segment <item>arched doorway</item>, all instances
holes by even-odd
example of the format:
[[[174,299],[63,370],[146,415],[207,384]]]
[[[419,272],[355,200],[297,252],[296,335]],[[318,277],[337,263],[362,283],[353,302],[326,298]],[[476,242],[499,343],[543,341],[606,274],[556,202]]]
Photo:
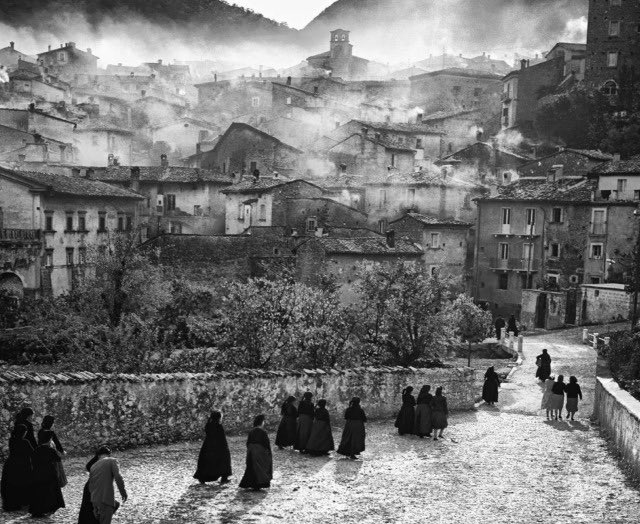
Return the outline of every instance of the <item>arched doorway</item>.
[[[15,297],[21,301],[24,296],[24,287],[22,281],[19,276],[14,273],[10,272],[0,273],[0,293],[4,292]]]

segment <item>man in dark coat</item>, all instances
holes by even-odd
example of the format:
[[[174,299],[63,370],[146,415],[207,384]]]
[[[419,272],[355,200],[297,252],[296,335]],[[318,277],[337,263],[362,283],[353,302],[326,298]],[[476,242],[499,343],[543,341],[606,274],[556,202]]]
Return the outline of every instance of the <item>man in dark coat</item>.
[[[270,483],[273,477],[273,465],[271,449],[269,439],[264,427],[264,423],[265,419],[264,415],[259,415],[254,418],[253,429],[248,433],[247,445],[246,470],[238,487],[257,490],[270,487]]]
[[[506,325],[506,323],[503,317],[499,315],[495,321],[496,338],[500,341],[501,337],[502,330]]]
[[[230,482],[228,478],[232,474],[230,453],[224,429],[221,424],[222,414],[220,411],[213,411],[205,427],[205,439],[201,448],[198,460],[197,470],[193,476],[203,484],[209,481],[215,481],[221,478],[220,483],[223,484]]]

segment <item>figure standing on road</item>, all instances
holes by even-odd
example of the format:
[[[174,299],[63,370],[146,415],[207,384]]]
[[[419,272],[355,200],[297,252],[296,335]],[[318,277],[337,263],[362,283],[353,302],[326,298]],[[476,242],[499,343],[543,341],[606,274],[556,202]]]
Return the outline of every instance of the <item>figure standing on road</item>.
[[[515,315],[511,314],[509,318],[507,326],[507,332],[513,332],[513,333],[516,338],[519,334],[519,332]]]
[[[114,483],[116,484],[122,498],[123,503],[127,501],[128,496],[125,488],[125,484],[120,472],[118,463],[116,459],[111,457],[111,451],[108,447],[104,446],[97,451],[98,459],[90,469],[89,486],[90,493],[94,514],[100,524],[111,524],[113,516],[120,506],[120,503],[115,500]]]
[[[551,405],[552,389],[555,382],[555,377],[551,375],[545,380],[544,386],[544,391],[541,403],[541,409],[546,410],[546,416],[548,420],[553,414]]]
[[[552,415],[557,421],[558,419],[562,420],[562,410],[564,403],[564,394],[565,388],[564,379],[563,375],[559,375],[556,381],[552,387],[551,398],[549,404],[552,411]]]
[[[91,500],[91,494],[89,486],[89,479],[87,479],[83,491],[78,521],[78,524],[99,524],[99,522],[94,514],[93,507]],[[85,469],[90,473],[91,467],[99,460],[99,455],[97,453],[85,464]]]
[[[294,448],[302,453],[306,452],[307,443],[309,439],[313,425],[314,413],[314,405],[311,399],[313,396],[311,392],[305,392],[302,399],[299,404],[298,409],[298,413],[296,437]]]
[[[54,513],[57,509],[65,507],[61,487],[66,484],[66,477],[63,485],[59,476],[61,461],[59,452],[51,446],[53,432],[46,430],[39,433],[39,444],[33,454],[33,481],[29,508],[29,512],[34,518]]]
[[[443,432],[446,427],[448,427],[448,409],[446,397],[443,396],[443,388],[438,386],[432,401],[432,427],[434,431],[434,440],[438,440],[438,438],[443,438]]]
[[[30,485],[32,481],[32,461],[34,449],[29,441],[25,438],[27,433],[27,427],[21,424],[17,424],[13,430],[9,442],[9,455],[3,466],[2,475],[0,482],[0,495],[2,499],[2,508],[6,511],[16,511],[29,504],[29,495]]]
[[[25,437],[29,442],[34,450],[38,447],[38,444],[35,437],[34,428],[32,421],[34,413],[32,409],[28,407],[24,407],[16,416],[15,421],[15,425],[24,425],[27,429]]]
[[[335,447],[330,422],[329,412],[326,408],[326,399],[320,399],[317,404],[314,415],[315,419],[313,422],[311,433],[306,446],[306,451],[310,454],[315,456],[324,455],[328,455],[330,451],[334,450]]]
[[[45,415],[43,419],[41,424],[41,428],[38,433],[38,439],[41,433],[48,430],[52,432],[52,441],[57,451],[61,454],[65,453],[63,448],[55,432],[52,428],[55,420],[53,416],[49,415]]]
[[[283,404],[281,408],[281,412],[282,418],[277,431],[275,443],[280,450],[294,445],[296,441],[297,427],[297,419],[298,413],[294,403],[297,399],[290,395]]]
[[[492,406],[498,401],[500,382],[499,375],[494,371],[494,366],[490,366],[487,370],[484,377],[485,379],[483,389],[482,397],[484,401],[488,404]]]
[[[416,402],[415,397],[412,395],[413,387],[408,385],[402,392],[402,405],[395,422],[395,426],[398,430],[399,435],[412,434],[414,433],[415,414],[415,408]]]
[[[567,418],[573,421],[575,413],[578,411],[578,398],[582,401],[582,394],[581,389],[575,376],[571,376],[569,380],[569,384],[565,385],[565,390],[567,399],[566,400]]]
[[[353,397],[349,404],[344,417],[346,421],[341,440],[337,453],[348,457],[354,461],[360,453],[365,450],[365,443],[366,433],[364,424],[367,420],[365,411],[360,407],[360,397]]]
[[[548,353],[547,349],[543,349],[541,354],[536,357],[536,366],[537,364],[536,378],[543,382],[548,378],[551,373],[551,358]]]
[[[270,444],[267,432],[264,429],[264,423],[265,419],[264,415],[257,415],[253,422],[253,429],[248,433],[247,444],[246,469],[239,485],[240,488],[259,490],[263,488],[269,488],[273,475],[273,464]]]
[[[433,397],[430,393],[431,385],[424,385],[421,389],[418,395],[416,408],[415,409],[415,421],[414,430],[416,435],[422,438],[431,436],[432,427],[431,404]]]
[[[229,478],[232,474],[230,453],[224,429],[221,423],[222,415],[221,411],[213,411],[208,420],[205,427],[205,438],[200,451],[198,460],[197,469],[193,477],[203,484],[207,482],[220,480],[220,484],[224,484],[229,482]]]
[[[499,315],[495,321],[495,325],[496,335],[497,340],[500,340],[501,338],[502,329],[504,328],[506,324],[505,321],[503,317]]]

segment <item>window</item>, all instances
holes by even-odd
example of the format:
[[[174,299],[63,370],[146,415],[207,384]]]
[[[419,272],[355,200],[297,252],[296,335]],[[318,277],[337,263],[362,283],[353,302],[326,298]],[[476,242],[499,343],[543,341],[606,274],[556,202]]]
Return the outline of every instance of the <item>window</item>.
[[[379,207],[382,209],[387,202],[387,192],[385,189],[381,189],[380,191],[379,189]]]
[[[66,248],[66,265],[69,266],[73,266],[74,262],[74,248]]]
[[[431,233],[430,236],[431,239],[430,246],[433,249],[438,249],[441,247],[440,244],[440,233]]]
[[[617,67],[618,63],[618,57],[619,53],[617,52],[609,52],[607,55],[607,66],[610,67]]]
[[[391,156],[391,165],[392,167],[396,167],[396,155],[392,153]]]
[[[74,230],[73,217],[73,213],[67,212],[66,216],[66,220],[65,225],[66,223],[65,231],[72,231]]]
[[[201,205],[194,205],[194,213],[193,211],[194,216],[202,216],[202,209]]]
[[[502,260],[507,260],[509,257],[509,244],[507,243],[500,243],[499,246],[499,258]]]
[[[266,221],[266,205],[264,204],[260,204],[259,209],[259,221]]]
[[[182,234],[182,224],[179,222],[170,222],[170,230],[171,234]]]
[[[600,284],[601,282],[601,278],[597,276],[593,276],[591,277],[590,278],[591,284]],[[599,291],[597,289],[595,292],[596,295],[594,296],[598,296],[599,295]]]
[[[126,218],[126,229],[127,231],[131,231],[133,228],[133,218],[131,215],[127,215]]]
[[[47,231],[51,232],[54,230],[53,227],[53,211],[45,211],[45,231]]]
[[[97,135],[92,135],[91,138],[92,142],[92,146],[98,146],[99,144],[99,139]]]
[[[238,220],[244,220],[244,204],[240,203],[238,206]]]
[[[550,246],[550,257],[554,258],[558,258],[560,255],[560,244],[556,243],[551,243]]]
[[[500,273],[498,276],[498,289],[502,290],[506,290],[508,289],[509,279],[509,274],[507,273]]]
[[[85,265],[86,263],[86,247],[80,247],[78,250],[78,264],[81,265]]]
[[[251,162],[250,165],[250,171],[252,175],[257,168],[257,163],[255,162]]]
[[[104,212],[99,212],[98,219],[98,232],[102,232],[106,231],[106,213]]]
[[[601,87],[601,92],[605,95],[611,96],[612,95],[617,95],[618,91],[618,86],[616,82],[612,80],[609,80],[603,84],[602,89]]]
[[[286,105],[291,105],[292,103],[292,99],[291,97],[287,97],[286,100]]]
[[[640,200],[640,190],[634,190],[634,200]]]
[[[559,285],[559,274],[552,273],[548,273],[546,277],[549,282],[557,285],[558,283]]]
[[[617,182],[617,190],[619,193],[624,192],[627,190],[627,179],[618,179]]]
[[[407,189],[407,201],[411,204],[413,204],[415,201],[416,191],[414,188],[411,188]]]
[[[53,267],[53,249],[46,249],[45,252],[45,266],[48,267]]]
[[[552,211],[552,222],[556,223],[560,223],[563,222],[563,209],[561,208],[553,208]]]
[[[571,275],[569,278],[569,282],[572,284],[576,284],[579,283],[579,277],[576,275]]]
[[[502,208],[502,225],[510,225],[511,221],[511,208]]]
[[[536,214],[536,210],[531,208],[527,208],[529,209],[526,209],[526,221],[527,231],[529,234],[533,234],[535,223]]]
[[[78,212],[78,231],[87,231],[86,224],[86,212]]]
[[[592,209],[592,216],[591,233],[596,235],[600,235],[605,234],[606,226],[606,210],[602,209]]]
[[[251,102],[252,107],[256,108],[259,107],[260,103],[260,98],[258,97],[252,97]]]
[[[422,149],[423,147],[422,139],[421,138],[417,138],[419,139],[416,139],[416,149]]]
[[[314,217],[308,217],[306,221],[306,231],[309,232],[315,232],[317,227],[317,219]]]
[[[171,211],[176,209],[176,198],[175,194],[167,194],[166,196],[165,194],[166,204],[166,209],[167,211]]]
[[[66,53],[64,52],[59,52],[58,55],[58,61],[62,62],[66,61]]]
[[[610,21],[609,24],[609,33],[608,31],[609,36],[619,36],[620,32],[620,21]]]
[[[117,230],[120,231],[124,231],[125,227],[125,218],[123,215],[119,215],[117,219]]]
[[[438,274],[439,269],[437,265],[431,265],[429,271],[431,276],[434,276]]]
[[[530,243],[525,243],[527,244],[523,244],[523,259],[527,265],[529,261],[533,260],[534,254],[534,245]]]
[[[378,225],[379,233],[383,234],[387,231],[388,227],[388,223],[386,219],[382,219],[378,221]]]
[[[337,33],[334,37],[334,41],[338,42],[339,40],[339,36]]]
[[[591,244],[590,245],[590,258],[595,259],[600,259],[602,258],[603,250],[603,244],[601,243],[593,243]]]

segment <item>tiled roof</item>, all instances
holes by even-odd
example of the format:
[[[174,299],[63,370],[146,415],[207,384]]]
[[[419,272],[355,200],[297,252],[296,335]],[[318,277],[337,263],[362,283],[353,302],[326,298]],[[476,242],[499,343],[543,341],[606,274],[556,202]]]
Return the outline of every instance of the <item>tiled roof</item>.
[[[591,159],[598,160],[610,160],[614,157],[612,155],[598,150],[574,149],[570,148],[566,148],[565,150],[571,152],[585,156]]]
[[[597,182],[584,179],[577,181],[574,179],[567,179],[554,182],[548,182],[543,179],[523,179],[499,188],[496,196],[490,197],[482,200],[512,200],[551,201],[591,202],[592,192],[597,189]]]
[[[430,76],[450,75],[453,76],[463,76],[485,78],[500,80],[501,76],[497,74],[485,71],[468,68],[453,67],[425,73],[409,78],[410,80],[423,77]]]
[[[440,120],[461,116],[479,111],[476,109],[470,109],[468,110],[439,111],[429,115],[423,116],[422,121],[424,122]]]
[[[316,239],[328,254],[351,254],[374,255],[420,256],[424,253],[421,248],[410,242],[400,239],[396,239],[394,247],[389,247],[384,237],[375,238],[369,237],[357,237],[355,238],[320,238]]]
[[[431,168],[420,171],[400,173],[394,173],[370,177],[365,183],[365,185],[422,185],[444,187],[458,187],[462,186],[471,188],[476,187],[482,187],[475,183],[450,176],[444,177],[439,170]]]
[[[468,222],[465,222],[454,219],[446,218],[441,218],[436,216],[420,214],[421,213],[408,212],[406,216],[410,217],[426,225],[441,226],[453,226],[470,227],[472,224]],[[398,221],[406,217],[404,217],[395,221],[391,222],[391,224]]]
[[[134,192],[105,183],[100,181],[49,173],[15,170],[2,170],[10,174],[14,174],[28,181],[41,186],[55,193],[89,197],[108,197],[138,199],[142,199],[141,195]]]
[[[636,174],[640,174],[640,155],[636,155],[626,160],[610,161],[596,167],[590,172],[597,174],[615,174],[619,173]]]
[[[417,123],[397,123],[375,122],[371,122],[355,119],[353,121],[373,129],[386,131],[410,133],[436,134],[441,135],[445,133],[438,131],[429,128],[423,124]]]
[[[256,181],[252,176],[247,176],[243,181],[221,192],[229,194],[234,193],[259,193],[293,182],[302,182],[302,180],[296,180],[292,181],[280,178],[277,179],[273,178],[260,178]]]
[[[209,182],[217,182],[230,185],[233,181],[231,177],[208,170],[196,168],[176,166],[170,166],[166,167],[162,166],[139,167],[140,173],[140,181],[156,182],[177,182],[186,183]],[[127,181],[131,180],[131,166],[115,166],[104,168],[94,168],[95,176],[98,180],[117,182]]]

